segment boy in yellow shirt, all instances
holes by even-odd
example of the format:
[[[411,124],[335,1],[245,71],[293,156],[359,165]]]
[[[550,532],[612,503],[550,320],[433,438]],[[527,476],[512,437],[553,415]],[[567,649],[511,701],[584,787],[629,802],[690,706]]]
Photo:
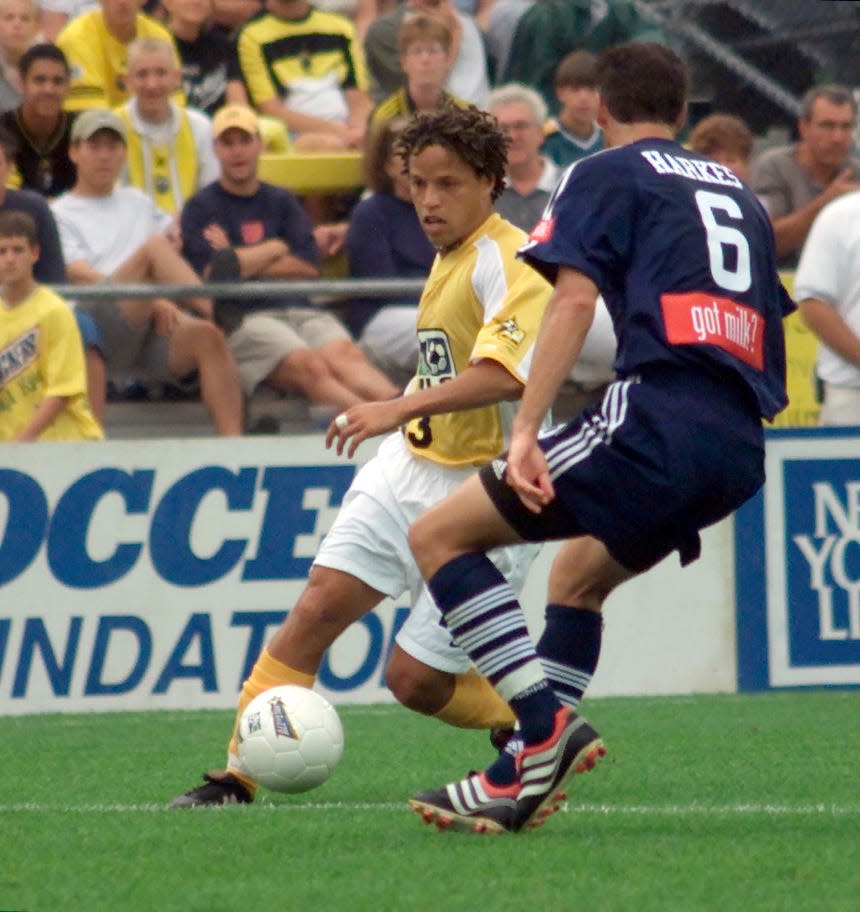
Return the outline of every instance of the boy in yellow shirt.
[[[91,411],[86,394],[86,374],[82,342],[72,310],[65,301],[33,279],[33,267],[39,256],[35,222],[27,213],[16,211],[0,212],[0,398],[0,441],[67,440],[102,439],[103,432]]]

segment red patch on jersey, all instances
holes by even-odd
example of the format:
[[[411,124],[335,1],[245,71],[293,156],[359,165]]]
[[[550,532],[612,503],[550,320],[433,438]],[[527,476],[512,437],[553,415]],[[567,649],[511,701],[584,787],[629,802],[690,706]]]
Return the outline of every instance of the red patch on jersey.
[[[763,370],[763,344],[765,328],[765,318],[757,311],[732,299],[719,297],[700,292],[689,292],[676,294],[662,294],[661,304],[666,334],[669,342],[676,345],[697,344],[711,344],[725,351],[758,370]]]
[[[265,238],[265,228],[262,221],[241,222],[240,231],[243,243],[246,245],[251,245],[259,243]]]
[[[548,242],[554,232],[555,218],[549,219],[542,219],[535,225],[530,234],[530,240],[542,243]]]

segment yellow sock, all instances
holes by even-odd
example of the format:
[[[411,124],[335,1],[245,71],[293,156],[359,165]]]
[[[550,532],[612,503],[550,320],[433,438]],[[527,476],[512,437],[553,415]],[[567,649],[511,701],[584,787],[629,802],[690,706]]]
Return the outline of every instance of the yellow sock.
[[[455,675],[455,689],[450,701],[434,716],[442,721],[455,727],[472,728],[512,727],[517,719],[510,707],[501,697],[486,678],[472,670],[465,674]]]
[[[238,706],[228,750],[228,770],[239,779],[253,792],[256,786],[253,780],[242,772],[238,754],[237,730],[239,720],[245,708],[256,696],[273,687],[284,684],[292,684],[308,688],[313,685],[315,676],[292,668],[276,659],[265,647],[253,667],[250,675],[243,684],[238,701]]]

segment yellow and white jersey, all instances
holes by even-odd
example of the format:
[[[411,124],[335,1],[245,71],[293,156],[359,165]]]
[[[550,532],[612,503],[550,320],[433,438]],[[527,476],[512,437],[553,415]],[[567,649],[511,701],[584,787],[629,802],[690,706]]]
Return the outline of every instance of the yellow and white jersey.
[[[241,27],[237,39],[238,60],[252,104],[256,107],[273,98],[281,99],[288,107],[323,119],[334,120],[333,97],[350,88],[369,89],[369,79],[361,43],[356,38],[353,23],[344,17],[312,8],[307,15],[299,20],[285,19],[265,10]]]
[[[86,375],[82,340],[72,311],[65,301],[44,286],[37,286],[31,295],[19,304],[10,307],[0,302],[0,440],[10,440],[26,427],[38,405],[47,397],[66,397],[66,406],[57,417],[39,436],[39,440],[72,440],[101,439],[103,434],[90,409],[86,393]]]
[[[419,342],[419,364],[413,387],[424,388],[449,381],[472,364],[485,358],[498,362],[524,385],[527,379],[537,333],[552,287],[533,269],[515,258],[515,254],[527,235],[494,213],[455,250],[436,258],[419,304],[417,327]],[[406,442],[413,454],[450,466],[486,464],[505,449],[517,403],[510,402],[464,411],[414,419],[405,428]]]
[[[93,108],[117,107],[130,97],[124,80],[127,68],[127,44],[120,42],[108,29],[100,8],[71,19],[58,34],[56,44],[64,53],[69,63],[71,78],[69,93],[64,104],[65,110],[78,111]],[[166,41],[173,47],[178,66],[179,60],[172,34],[163,25],[144,13],[138,13],[135,24],[135,38],[156,37]],[[180,90],[172,96],[178,103],[184,104],[184,94]]]

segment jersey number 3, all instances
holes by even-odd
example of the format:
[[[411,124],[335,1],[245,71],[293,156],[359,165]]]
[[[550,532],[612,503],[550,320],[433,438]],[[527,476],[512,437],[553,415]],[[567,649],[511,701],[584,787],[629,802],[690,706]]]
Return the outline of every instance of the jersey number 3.
[[[745,235],[736,227],[718,223],[716,212],[733,220],[743,220],[743,214],[737,202],[728,195],[700,190],[694,195],[706,233],[711,275],[718,286],[729,291],[738,292],[747,291],[751,285],[750,248]]]

